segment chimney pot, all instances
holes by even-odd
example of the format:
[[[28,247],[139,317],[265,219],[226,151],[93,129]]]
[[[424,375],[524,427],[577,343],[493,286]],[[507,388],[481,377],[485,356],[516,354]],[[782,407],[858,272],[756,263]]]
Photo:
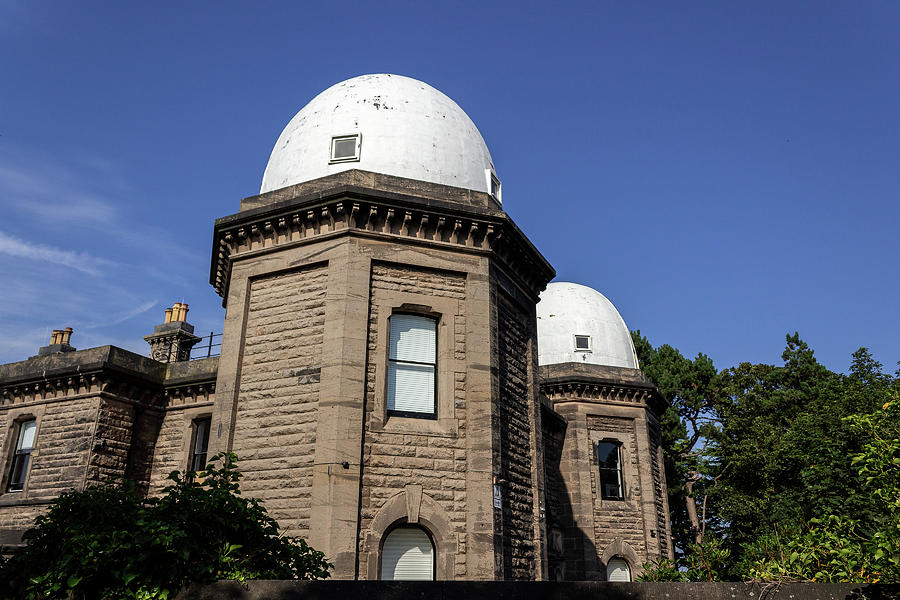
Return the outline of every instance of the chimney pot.
[[[150,346],[150,354],[153,359],[164,363],[186,361],[190,359],[190,349],[202,339],[193,334],[194,328],[186,322],[188,304],[181,302],[174,302],[172,308],[165,308],[165,322],[154,327],[154,333],[144,337]]]

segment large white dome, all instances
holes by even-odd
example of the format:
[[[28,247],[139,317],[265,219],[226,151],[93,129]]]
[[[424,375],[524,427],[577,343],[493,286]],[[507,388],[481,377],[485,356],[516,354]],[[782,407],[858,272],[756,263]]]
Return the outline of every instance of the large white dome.
[[[375,74],[360,76],[338,83],[319,94],[294,116],[284,129],[274,147],[263,177],[260,194],[350,169],[358,169],[491,193],[492,160],[484,140],[472,121],[454,101],[436,89],[418,80],[391,74]],[[339,156],[335,155],[335,138],[347,142]]]
[[[612,303],[599,292],[589,287],[569,282],[553,282],[541,294],[537,309],[538,357],[540,365],[574,362],[630,368],[639,368],[630,333],[624,321]]]

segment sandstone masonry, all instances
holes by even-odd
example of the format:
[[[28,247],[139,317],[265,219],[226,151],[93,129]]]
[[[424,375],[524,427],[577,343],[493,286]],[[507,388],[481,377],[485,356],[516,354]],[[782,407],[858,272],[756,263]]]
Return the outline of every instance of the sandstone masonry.
[[[110,346],[78,351],[70,346],[71,330],[60,330],[38,356],[0,368],[0,544],[12,544],[59,493],[99,483],[132,479],[143,494],[159,494],[170,474],[218,452],[235,452],[243,472],[242,493],[260,499],[288,535],[303,536],[335,564],[335,579],[380,579],[387,560],[386,542],[397,530],[423,532],[431,547],[434,578],[476,580],[604,579],[611,560],[625,560],[634,575],[645,560],[672,555],[657,417],[665,402],[639,370],[564,364],[538,368],[535,304],[554,271],[490,194],[352,169],[243,200],[239,213],[215,221],[210,280],[226,307],[221,357],[186,360],[197,339],[186,320],[187,306],[177,303],[147,338],[153,359]],[[433,410],[393,410],[392,317],[416,317],[433,324],[433,358],[414,367],[433,376]],[[602,499],[597,446],[611,439],[621,445],[622,499]],[[19,428],[36,422],[35,442],[23,489],[8,486]]]

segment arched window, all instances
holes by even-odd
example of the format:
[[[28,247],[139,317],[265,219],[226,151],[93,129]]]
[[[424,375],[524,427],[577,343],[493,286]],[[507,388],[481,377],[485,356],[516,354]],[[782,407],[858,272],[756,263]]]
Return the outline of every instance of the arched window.
[[[627,562],[623,559],[619,557],[614,557],[609,560],[607,564],[607,581],[614,582],[628,582],[632,581],[630,568]]]
[[[381,572],[381,580],[434,580],[434,547],[428,534],[419,527],[409,526],[402,526],[394,529],[385,538],[382,549]]]

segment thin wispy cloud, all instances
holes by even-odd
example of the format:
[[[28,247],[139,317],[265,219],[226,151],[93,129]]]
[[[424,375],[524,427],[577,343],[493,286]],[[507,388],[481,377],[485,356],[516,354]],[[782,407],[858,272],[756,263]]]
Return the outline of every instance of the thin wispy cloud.
[[[134,189],[118,161],[80,151],[54,155],[0,137],[0,271],[4,274],[0,290],[0,363],[22,360],[47,343],[50,329],[72,326],[75,330],[74,347],[83,348],[112,343],[145,355],[149,347],[142,339],[162,317],[161,293],[176,299],[198,286],[195,277],[205,278],[209,250],[186,245],[167,223],[150,220],[137,204],[143,197],[140,190]],[[203,322],[203,330],[221,329],[215,318],[200,311],[191,314]],[[202,288],[205,298],[211,291]]]
[[[79,155],[62,159],[49,157],[18,145],[11,148],[0,147],[0,208],[16,213],[27,223],[46,229],[69,232],[73,227],[99,232],[106,238],[115,238],[118,243],[131,249],[139,248],[148,255],[164,255],[174,257],[183,262],[192,262],[198,259],[195,253],[172,237],[169,231],[129,217],[128,207],[133,192],[127,182],[122,181],[114,162],[103,157]]]
[[[96,194],[78,189],[60,169],[48,169],[38,166],[0,164],[0,190],[2,190],[2,203],[13,210],[29,213],[39,218],[69,225],[74,223],[97,224],[111,224],[117,217],[116,206],[108,200]]]
[[[81,328],[92,329],[99,327],[108,327],[118,325],[142,314],[159,305],[159,300],[155,299],[143,303],[131,309],[118,314],[113,314],[108,318],[101,321],[91,322],[81,324]]]
[[[29,260],[42,261],[69,267],[93,276],[99,276],[103,273],[104,269],[116,265],[113,261],[93,256],[85,252],[78,252],[62,249],[47,245],[27,241],[0,231],[0,253]]]

